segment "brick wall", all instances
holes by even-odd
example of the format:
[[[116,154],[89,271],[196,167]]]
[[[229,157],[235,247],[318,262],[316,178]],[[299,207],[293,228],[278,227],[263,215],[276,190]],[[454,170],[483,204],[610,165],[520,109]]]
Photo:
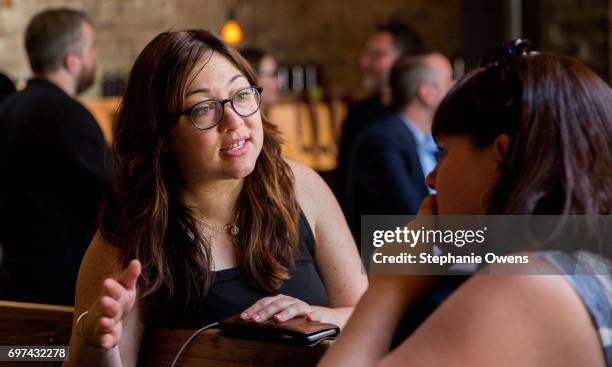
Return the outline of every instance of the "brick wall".
[[[579,59],[587,64],[606,80],[610,80],[611,73],[610,52],[611,29],[610,24],[612,5],[611,0],[541,0],[540,21],[540,48],[547,51],[571,55]]]
[[[394,16],[413,23],[414,27],[423,32],[428,42],[433,46],[451,54],[458,53],[460,24],[457,16],[458,0],[387,0],[375,3],[365,0],[339,1],[317,0],[305,1],[260,0],[237,2],[237,16],[245,33],[244,46],[259,46],[274,51],[281,62],[291,63],[314,62],[322,67],[329,83],[343,85],[347,91],[360,88],[360,72],[357,62],[363,42],[378,21]],[[68,6],[84,10],[93,18],[97,25],[98,81],[105,72],[127,72],[138,53],[154,35],[169,28],[194,27],[207,28],[218,32],[225,20],[230,2],[219,0],[3,0],[0,4],[0,69],[10,74],[12,78],[25,79],[30,75],[23,46],[23,33],[30,17],[42,9],[53,6]],[[87,94],[94,95],[100,93],[100,86],[96,85]]]
[[[225,20],[230,6],[235,5],[237,17],[246,35],[242,46],[256,46],[271,50],[282,63],[315,63],[321,67],[327,84],[341,86],[341,91],[360,93],[361,79],[358,59],[365,40],[377,23],[393,17],[405,20],[423,34],[429,46],[440,50],[452,58],[461,54],[462,31],[461,4],[467,0],[289,0],[226,1],[222,0],[0,0],[0,68],[15,78],[24,79],[30,75],[23,47],[23,32],[31,16],[42,9],[52,6],[68,6],[85,10],[97,24],[98,82],[104,73],[115,72],[126,73],[140,51],[154,35],[169,28],[202,27],[218,32]],[[610,75],[610,26],[611,0],[524,0],[540,2],[539,26],[540,32],[539,49],[571,54],[579,57],[606,78]],[[101,89],[99,83],[87,95],[98,95]]]

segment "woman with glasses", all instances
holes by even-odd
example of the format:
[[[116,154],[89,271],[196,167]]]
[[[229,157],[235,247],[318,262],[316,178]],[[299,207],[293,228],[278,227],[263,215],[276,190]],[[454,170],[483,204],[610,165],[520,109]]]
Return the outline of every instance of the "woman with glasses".
[[[78,280],[70,361],[75,365],[89,365],[94,357],[101,366],[135,366],[144,327],[196,328],[234,315],[257,322],[272,320],[279,322],[299,317],[343,326],[367,285],[354,243],[334,197],[315,172],[280,157],[280,137],[276,127],[263,118],[259,109],[262,91],[252,70],[241,56],[211,33],[200,29],[161,33],[145,47],[133,66],[115,127],[114,146],[115,173],[112,192],[101,211],[101,225],[84,258]]]
[[[580,62],[568,57],[528,52],[525,42],[518,40],[494,52],[481,66],[458,82],[442,102],[434,118],[433,134],[443,154],[436,168],[427,178],[427,184],[438,192],[423,201],[419,214],[432,215],[610,215],[612,211],[612,92],[607,84]],[[321,366],[612,366],[612,268],[610,242],[573,252],[525,249],[531,262],[527,265],[486,266],[481,272],[496,274],[473,276],[460,286],[396,348],[390,351],[393,334],[404,315],[411,316],[411,306],[439,282],[440,276],[371,276],[369,286],[339,339],[322,360]],[[595,230],[600,234],[607,229],[599,227]]]

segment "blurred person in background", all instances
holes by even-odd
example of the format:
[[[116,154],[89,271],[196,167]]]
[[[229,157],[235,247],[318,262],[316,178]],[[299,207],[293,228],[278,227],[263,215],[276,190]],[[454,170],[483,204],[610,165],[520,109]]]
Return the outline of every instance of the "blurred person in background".
[[[75,96],[93,84],[95,69],[94,29],[88,15],[76,10],[63,8],[43,11],[32,18],[26,29],[25,45],[33,76],[24,90],[10,95],[0,107],[0,236],[4,252],[5,288],[0,298],[19,301],[71,305],[74,301],[74,287],[79,266],[86,249],[96,229],[96,214],[101,196],[110,184],[110,155],[100,129],[91,113],[76,100]]]
[[[2,73],[0,73],[0,104],[1,104],[3,100],[11,94],[16,91],[16,89],[15,85],[11,79],[6,75]]]
[[[366,128],[356,140],[350,159],[346,193],[347,197],[346,214],[349,226],[359,244],[361,215],[414,215],[428,192],[424,179],[434,168],[437,162],[438,149],[430,131],[434,114],[439,104],[453,84],[452,67],[447,58],[439,53],[430,52],[419,56],[404,56],[397,60],[390,73],[391,105],[394,113]]]
[[[413,55],[422,53],[424,48],[423,41],[420,35],[407,25],[397,21],[391,21],[379,25],[369,39],[359,62],[364,72],[364,86],[373,95],[351,105],[348,110],[347,115],[342,125],[335,178],[335,193],[346,215],[347,207],[346,185],[348,177],[348,168],[351,154],[355,141],[364,129],[392,113],[390,89],[388,83],[389,73],[394,63],[401,54]]]
[[[263,92],[261,95],[261,107],[264,113],[269,111],[270,107],[279,101],[279,94],[280,82],[277,71],[277,63],[274,57],[270,54],[259,48],[248,48],[240,50],[240,53],[249,63],[257,75],[259,85],[263,88]]]

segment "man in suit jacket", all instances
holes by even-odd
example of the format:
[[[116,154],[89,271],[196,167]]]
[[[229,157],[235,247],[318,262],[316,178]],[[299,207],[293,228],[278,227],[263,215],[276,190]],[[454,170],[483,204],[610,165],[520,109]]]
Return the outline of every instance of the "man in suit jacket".
[[[346,210],[346,199],[345,192],[348,175],[348,168],[350,160],[350,155],[356,140],[363,130],[380,119],[388,116],[392,113],[390,91],[388,80],[390,71],[395,61],[402,55],[423,53],[423,41],[420,35],[407,24],[394,20],[377,25],[375,32],[369,38],[360,59],[360,64],[364,73],[363,83],[365,88],[372,93],[369,97],[350,105],[343,123],[338,153],[338,162],[335,173],[334,191],[343,209]]]
[[[437,164],[437,148],[430,132],[435,110],[453,83],[452,68],[448,60],[440,53],[428,53],[418,56],[408,56],[400,58],[393,66],[390,76],[390,82],[394,114],[367,128],[358,138],[351,155],[347,188],[347,219],[354,236],[359,240],[360,222],[361,215],[403,215],[416,214],[422,200],[429,193],[425,183],[425,177]]]

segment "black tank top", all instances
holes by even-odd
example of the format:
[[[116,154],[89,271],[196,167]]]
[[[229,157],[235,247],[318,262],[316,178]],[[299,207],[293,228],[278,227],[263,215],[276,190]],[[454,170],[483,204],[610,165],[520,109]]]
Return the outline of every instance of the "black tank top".
[[[313,260],[315,248],[315,242],[313,233],[304,214],[300,211],[299,230],[299,254],[296,260],[294,267],[289,270],[289,279],[285,281],[279,290],[275,292],[267,292],[252,285],[243,274],[241,267],[227,269],[215,272],[214,281],[206,297],[186,307],[176,306],[158,309],[151,315],[147,315],[149,326],[172,328],[195,328],[239,314],[261,298],[281,294],[297,298],[311,305],[328,306],[328,301],[326,291]]]

